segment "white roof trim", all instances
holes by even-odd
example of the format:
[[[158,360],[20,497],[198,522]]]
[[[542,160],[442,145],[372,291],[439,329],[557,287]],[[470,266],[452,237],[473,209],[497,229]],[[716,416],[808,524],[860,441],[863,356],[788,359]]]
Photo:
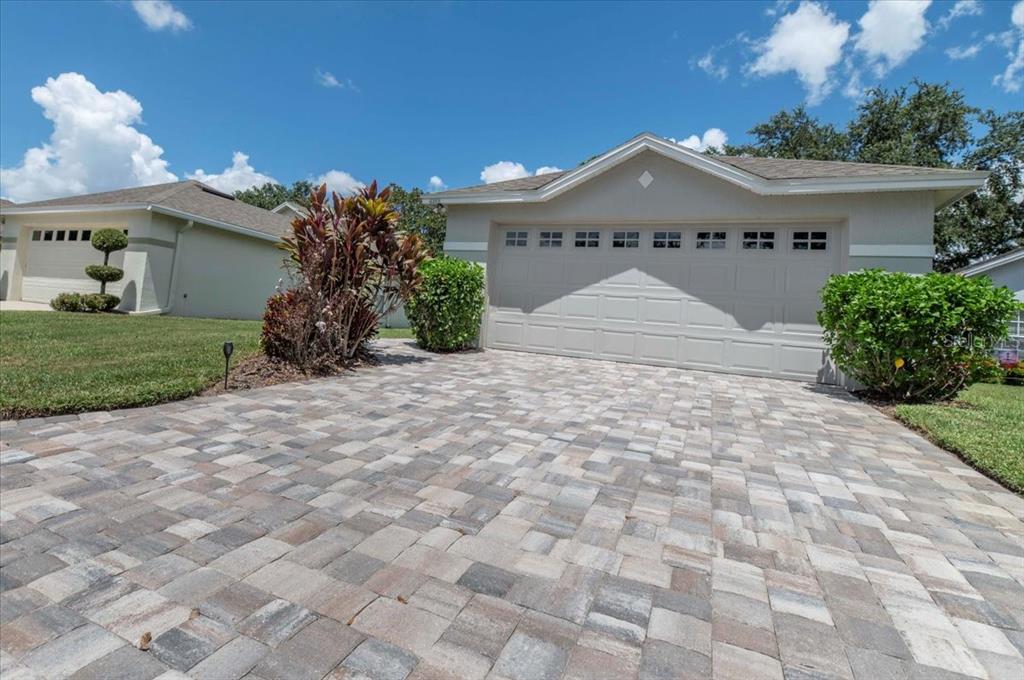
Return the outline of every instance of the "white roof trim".
[[[1005,254],[962,268],[956,272],[966,276],[971,276],[975,275],[996,269],[1004,265],[1024,259],[1024,248],[1018,248]]]
[[[89,213],[113,212],[137,210],[150,211],[190,220],[255,238],[277,242],[280,237],[234,224],[150,203],[124,203],[118,204],[69,206],[71,205],[30,207],[4,207],[0,212],[3,216],[12,215]]]
[[[523,203],[544,202],[647,150],[652,151],[751,191],[759,195],[793,195],[925,190],[964,189],[969,193],[982,185],[988,177],[988,172],[965,171],[953,177],[946,177],[934,172],[887,177],[858,177],[768,180],[649,133],[644,133],[538,189],[518,191],[498,191],[448,195],[443,192],[424,196],[424,202],[449,204]]]
[[[287,208],[297,213],[301,214],[306,210],[303,206],[292,201],[288,200],[283,202],[269,211],[280,214],[283,209]]]

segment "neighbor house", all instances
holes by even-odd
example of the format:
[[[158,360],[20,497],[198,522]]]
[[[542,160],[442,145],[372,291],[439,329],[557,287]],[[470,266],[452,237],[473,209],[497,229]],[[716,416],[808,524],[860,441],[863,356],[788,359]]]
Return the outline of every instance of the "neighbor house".
[[[481,342],[486,347],[828,382],[837,379],[826,359],[816,315],[820,290],[830,274],[872,267],[918,273],[932,269],[934,212],[979,188],[988,176],[983,172],[886,165],[708,155],[694,151],[646,132],[572,170],[431,194],[425,199],[448,207],[446,253],[479,262],[487,267],[488,304]]]
[[[967,277],[985,276],[992,280],[995,285],[1007,287],[1014,292],[1017,300],[1024,303],[1024,247],[1019,247],[1004,254],[961,269],[957,272]],[[1009,337],[994,349],[1000,359],[1008,362],[1024,360],[1024,311],[1018,311],[1009,322]]]
[[[85,276],[85,266],[102,262],[103,254],[92,248],[89,239],[93,231],[109,227],[126,231],[129,247],[112,255],[110,263],[125,270],[124,279],[108,286],[108,291],[123,298],[118,309],[130,313],[249,319],[261,317],[266,301],[283,275],[283,253],[276,245],[294,217],[288,210],[278,213],[251,206],[195,180],[19,204],[0,205],[0,299],[47,303],[60,292],[98,292],[99,284]]]

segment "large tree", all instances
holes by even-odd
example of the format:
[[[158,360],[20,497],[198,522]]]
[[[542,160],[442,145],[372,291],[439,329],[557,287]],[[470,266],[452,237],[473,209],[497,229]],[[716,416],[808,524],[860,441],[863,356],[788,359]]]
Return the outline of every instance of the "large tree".
[[[437,256],[442,254],[446,230],[447,217],[445,207],[435,204],[428,205],[423,202],[424,191],[415,187],[408,190],[394,183],[389,186],[391,202],[399,214],[398,227],[400,231],[418,234],[432,255]]]
[[[974,261],[998,255],[1024,243],[1024,112],[1016,111],[998,114],[990,110],[983,112],[967,104],[962,92],[944,84],[930,84],[915,80],[912,89],[904,87],[889,91],[879,87],[869,91],[844,132],[809,115],[803,106],[778,113],[749,131],[756,141],[743,146],[726,146],[725,153],[775,157],[849,161],[988,170],[991,177],[980,190],[937,213],[935,222],[936,270],[948,271]]]
[[[268,182],[260,186],[255,186],[245,190],[235,192],[235,197],[239,200],[265,209],[270,210],[289,200],[303,206],[308,206],[311,193],[314,187],[311,182],[304,180],[295,181],[290,188],[280,184]]]

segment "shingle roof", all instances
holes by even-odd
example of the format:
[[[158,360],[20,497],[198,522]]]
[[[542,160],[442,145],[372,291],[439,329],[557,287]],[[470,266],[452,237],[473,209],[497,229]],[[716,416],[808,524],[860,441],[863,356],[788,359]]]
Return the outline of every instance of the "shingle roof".
[[[920,176],[933,173],[937,175],[962,172],[961,170],[901,165],[794,159],[717,155],[714,159],[768,180],[861,177],[896,177],[908,175]]]
[[[11,206],[15,205],[15,203],[7,199],[0,198],[0,206]]]
[[[12,206],[21,209],[27,208],[112,206],[128,204],[148,204],[193,215],[197,217],[230,224],[275,236],[284,235],[291,222],[290,218],[246,203],[195,180],[187,180],[178,182],[161,184],[19,204]]]
[[[711,158],[766,180],[809,179],[824,179],[854,177],[874,177],[883,178],[913,175],[918,177],[932,174],[939,176],[949,173],[962,173],[963,170],[901,165],[773,158],[716,155]],[[438,197],[459,196],[506,191],[515,192],[536,190],[566,175],[569,171],[558,172],[487,184],[470,186],[447,190],[433,195]]]

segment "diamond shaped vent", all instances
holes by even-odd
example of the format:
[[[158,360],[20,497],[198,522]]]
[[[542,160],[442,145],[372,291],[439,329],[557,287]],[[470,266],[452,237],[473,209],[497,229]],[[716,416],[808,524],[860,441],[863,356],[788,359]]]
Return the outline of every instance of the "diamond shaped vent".
[[[637,180],[641,185],[645,190],[653,181],[653,177],[650,172],[645,170],[640,176]]]

